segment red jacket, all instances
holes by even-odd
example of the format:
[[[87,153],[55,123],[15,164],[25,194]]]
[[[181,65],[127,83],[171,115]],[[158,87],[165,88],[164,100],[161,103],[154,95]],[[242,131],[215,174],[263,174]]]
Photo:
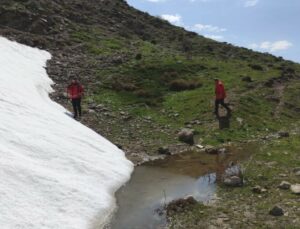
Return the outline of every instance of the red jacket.
[[[217,81],[215,84],[215,91],[216,99],[224,99],[226,98],[226,94],[224,86],[222,82],[221,81]]]
[[[67,89],[68,94],[69,98],[74,99],[81,98],[83,94],[84,90],[82,85],[78,83],[73,83],[69,85]]]

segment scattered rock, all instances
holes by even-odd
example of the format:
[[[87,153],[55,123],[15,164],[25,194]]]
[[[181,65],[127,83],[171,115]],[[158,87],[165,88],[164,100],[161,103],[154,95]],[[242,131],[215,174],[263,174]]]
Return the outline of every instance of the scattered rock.
[[[191,128],[194,127],[190,124],[187,124],[186,126],[187,128]]]
[[[243,125],[243,121],[244,121],[242,118],[238,117],[236,119],[239,124],[239,126],[242,126]]]
[[[293,171],[295,173],[300,172],[300,167],[296,167],[298,168],[294,168]]]
[[[202,122],[198,120],[195,120],[191,121],[191,124],[194,125],[200,125],[201,123]]]
[[[267,189],[261,187],[261,186],[258,185],[252,188],[252,190],[253,192],[259,194],[266,193],[267,191]]]
[[[226,169],[222,177],[223,183],[224,185],[232,187],[239,187],[243,186],[244,182],[243,178],[243,174],[242,169],[240,165],[234,165]]]
[[[118,65],[123,63],[124,61],[122,57],[120,56],[116,56],[118,57],[114,57],[112,60],[113,63]]]
[[[206,146],[205,152],[209,154],[218,154],[219,150],[219,149],[212,146]]]
[[[192,129],[189,129],[185,128],[183,129],[179,132],[178,137],[179,140],[188,144],[193,145],[194,143],[194,133]]]
[[[300,176],[300,167],[296,168],[294,168],[293,170],[293,174],[294,172],[296,176]]]
[[[242,79],[242,81],[247,82],[253,82],[252,78],[249,76],[244,76]]]
[[[289,132],[279,132],[278,134],[279,138],[286,138],[290,136]]]
[[[245,218],[252,219],[256,218],[255,217],[255,214],[252,213],[248,211],[245,211],[247,212],[243,212],[245,213],[243,214]]]
[[[203,146],[199,144],[195,146],[199,149],[204,149],[204,146]]]
[[[225,178],[223,182],[224,184],[225,185],[231,187],[239,187],[243,186],[243,182],[242,178],[241,178],[237,176],[233,176]]]
[[[275,206],[270,210],[269,214],[273,216],[283,216],[284,214],[284,213],[283,209],[277,206]]]
[[[277,165],[278,163],[275,161],[270,161],[272,162],[268,162],[265,164],[269,167],[272,167]],[[271,156],[271,155],[270,154],[270,156]]]
[[[195,197],[190,196],[189,197],[181,199],[174,200],[169,203],[166,208],[167,212],[168,216],[169,215],[175,212],[182,212],[186,210],[192,206],[196,205],[198,202],[193,198]]]
[[[218,154],[225,154],[227,152],[226,148],[222,148],[218,149]]]
[[[117,143],[116,145],[119,149],[123,149],[123,146],[122,145]]]
[[[170,151],[168,147],[164,146],[165,147],[159,147],[158,152],[160,154],[167,155],[171,155]]]
[[[282,181],[278,187],[279,188],[285,190],[286,190],[290,189],[291,185],[290,183],[286,181]]]
[[[300,184],[294,184],[296,185],[291,185],[291,187],[290,188],[292,193],[294,194],[298,194],[299,196],[300,192]]]

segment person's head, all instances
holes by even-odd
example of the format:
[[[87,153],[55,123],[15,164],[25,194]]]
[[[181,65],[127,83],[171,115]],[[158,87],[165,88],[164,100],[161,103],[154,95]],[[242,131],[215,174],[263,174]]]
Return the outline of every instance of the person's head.
[[[71,82],[73,84],[78,83],[78,79],[77,78],[73,78]]]
[[[218,83],[219,81],[219,79],[218,78],[214,78],[215,83]]]

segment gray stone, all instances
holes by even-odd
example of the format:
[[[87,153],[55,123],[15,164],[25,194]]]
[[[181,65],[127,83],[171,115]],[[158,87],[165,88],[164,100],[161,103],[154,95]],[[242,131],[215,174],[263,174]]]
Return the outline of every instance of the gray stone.
[[[275,206],[270,210],[269,214],[273,216],[283,216],[284,214],[284,212],[282,208],[277,206]]]
[[[286,138],[290,136],[289,132],[282,132],[284,131],[280,132],[279,131],[278,136],[281,138]]]
[[[298,194],[299,196],[300,192],[300,184],[294,184],[296,185],[291,185],[291,187],[290,188],[292,193],[294,194]]]
[[[295,171],[295,173],[300,171],[300,167],[296,167],[298,168],[294,168],[293,171],[294,173]]]
[[[230,177],[236,176],[238,177],[242,177],[243,175],[243,171],[240,165],[236,165],[232,164],[231,166],[226,169],[223,175],[225,178]]]
[[[252,188],[252,190],[253,192],[259,194],[265,193],[268,191],[266,189],[261,187],[261,186],[258,185]]]
[[[236,119],[239,124],[239,126],[242,126],[244,121],[242,118],[238,117]]]
[[[231,176],[233,177],[228,177],[224,179],[223,184],[224,182],[224,185],[231,187],[239,187],[243,185],[243,181],[240,177],[236,176]]]
[[[247,82],[253,82],[252,78],[249,76],[244,76],[242,79],[242,81]]]
[[[178,139],[182,142],[184,142],[188,144],[193,145],[194,143],[194,134],[192,129],[189,129],[185,128],[181,130],[178,134]]]
[[[278,187],[279,188],[285,190],[286,190],[290,189],[291,185],[290,183],[286,181],[282,181]]]
[[[219,150],[219,149],[212,146],[206,146],[205,152],[209,154],[218,154]]]
[[[159,147],[158,152],[160,154],[166,155],[170,155],[171,154],[169,148],[165,146],[163,147]]]

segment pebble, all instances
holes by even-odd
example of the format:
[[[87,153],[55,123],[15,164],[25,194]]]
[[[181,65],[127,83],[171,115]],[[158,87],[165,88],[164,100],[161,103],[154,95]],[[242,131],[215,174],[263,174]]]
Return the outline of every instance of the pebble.
[[[291,185],[290,183],[286,181],[282,181],[278,187],[279,188],[285,190],[286,190],[290,189]]]
[[[294,184],[296,185],[291,185],[291,187],[290,188],[292,193],[294,194],[298,194],[299,196],[300,192],[300,184]]]
[[[274,206],[269,212],[270,215],[275,216],[283,216],[284,214],[284,212],[282,208],[278,206]]]

